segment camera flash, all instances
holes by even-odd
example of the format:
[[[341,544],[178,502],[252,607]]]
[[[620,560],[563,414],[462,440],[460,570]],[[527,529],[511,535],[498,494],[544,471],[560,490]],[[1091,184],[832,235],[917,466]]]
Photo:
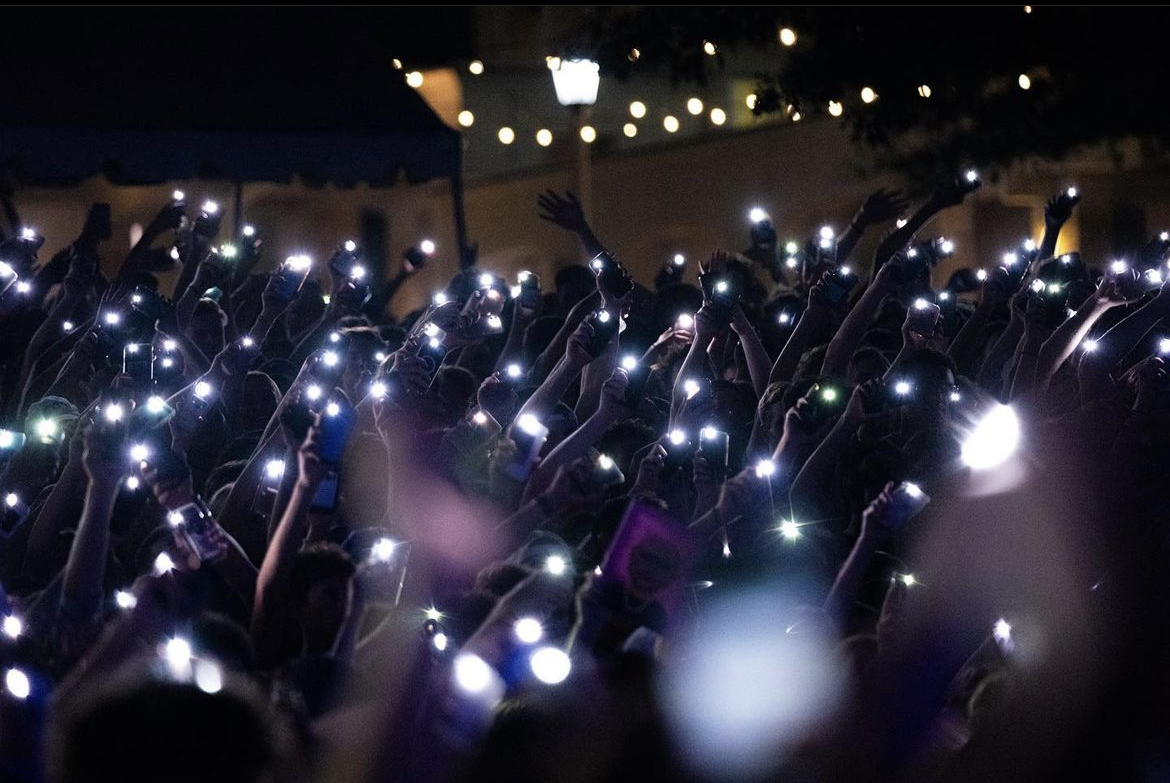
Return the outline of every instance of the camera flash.
[[[297,273],[307,273],[312,263],[311,259],[308,255],[301,254],[297,255],[291,255],[286,258],[285,264],[288,268]]]
[[[204,400],[212,394],[212,388],[211,384],[205,381],[198,381],[194,386],[194,395]]]
[[[453,665],[454,679],[459,688],[470,694],[480,694],[486,692],[490,687],[494,678],[492,669],[482,658],[470,653],[460,653],[455,659]]]
[[[537,619],[530,617],[525,617],[517,620],[513,627],[514,634],[519,641],[526,644],[534,644],[543,638],[544,632],[542,625]]]
[[[16,616],[11,614],[4,617],[0,630],[3,634],[11,639],[16,639],[23,633],[24,629],[23,622]]]
[[[545,428],[537,417],[530,414],[523,414],[517,420],[517,425],[522,432],[532,437],[539,437],[545,432]]]
[[[760,459],[755,466],[755,472],[758,478],[769,478],[775,474],[776,468],[775,462],[770,459]]]
[[[621,360],[621,367],[628,371],[632,371],[638,367],[638,358],[632,355],[626,355]]]
[[[107,421],[111,423],[116,423],[122,420],[124,411],[121,405],[117,404],[109,404],[104,410],[104,416]]]
[[[564,574],[567,568],[567,561],[563,556],[557,555],[550,555],[545,562],[545,570],[549,573],[555,576],[559,576]]]
[[[693,398],[700,390],[700,384],[693,379],[685,379],[683,386],[687,399]]]
[[[768,219],[768,215],[761,207],[753,207],[749,212],[749,220],[753,223],[760,223]]]
[[[373,559],[379,562],[387,562],[391,559],[397,543],[390,538],[384,537],[375,541],[371,549],[371,555]]]
[[[282,478],[285,470],[285,461],[278,459],[272,459],[267,462],[265,466],[265,472],[266,476],[269,480],[274,481]]]
[[[425,239],[420,242],[419,249],[428,256],[434,254],[436,247],[435,242],[429,239]]]
[[[114,595],[114,600],[117,607],[124,610],[132,609],[136,606],[137,600],[133,593],[123,590],[117,590]]]
[[[156,574],[160,576],[170,572],[175,568],[174,562],[167,552],[162,552],[154,559],[153,567]]]
[[[529,659],[530,666],[537,679],[546,684],[553,685],[561,683],[569,676],[571,669],[571,662],[569,656],[559,648],[551,647],[543,647],[533,652]]]
[[[9,694],[13,697],[19,700],[27,699],[31,692],[31,683],[27,676],[22,670],[15,668],[10,668],[5,675],[5,686]]]
[[[787,519],[782,521],[778,529],[781,534],[786,540],[793,541],[801,537],[801,533],[799,529],[799,525],[793,520]]]
[[[136,462],[141,462],[147,460],[150,454],[150,450],[145,444],[139,443],[132,446],[129,453],[132,460]]]

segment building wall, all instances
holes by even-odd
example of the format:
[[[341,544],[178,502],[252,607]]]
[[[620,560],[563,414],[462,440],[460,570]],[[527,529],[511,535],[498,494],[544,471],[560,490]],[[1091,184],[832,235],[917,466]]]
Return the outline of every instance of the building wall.
[[[770,212],[781,238],[805,238],[825,222],[842,229],[869,191],[898,185],[896,177],[866,175],[866,161],[835,122],[825,120],[772,126],[600,157],[592,162],[592,219],[597,232],[642,282],[649,283],[660,263],[677,251],[695,260],[717,248],[742,249],[747,243],[747,210],[757,204]],[[986,186],[963,207],[946,212],[926,233],[953,237],[958,249],[953,265],[989,265],[1030,231],[1038,238],[1046,197],[1075,182],[1085,197],[1066,236],[1065,247],[1079,246],[1090,261],[1104,262],[1115,249],[1114,238],[1136,230],[1154,232],[1170,227],[1170,191],[1164,163],[1141,161],[1133,150],[1119,160],[1098,151],[1057,167],[1031,163]],[[273,261],[302,250],[323,261],[339,241],[359,234],[363,213],[370,212],[385,219],[387,240],[375,255],[396,268],[401,250],[429,235],[437,241],[440,251],[431,265],[405,286],[395,304],[398,312],[420,305],[457,269],[450,189],[444,182],[379,189],[310,189],[298,185],[250,184],[243,188],[243,213],[264,237],[266,258]],[[569,164],[468,184],[465,199],[470,239],[479,245],[480,265],[505,275],[527,268],[549,279],[560,266],[581,260],[574,239],[537,217],[536,196],[545,189],[576,189],[579,171]],[[18,188],[15,199],[23,220],[46,234],[48,252],[67,244],[79,230],[89,201],[110,201],[115,219],[115,237],[103,250],[103,265],[111,270],[128,248],[132,222],[146,223],[175,187],[184,188],[195,210],[203,196],[224,202],[230,227],[234,187],[229,183],[171,183],[149,187],[115,188],[97,178],[75,189]],[[858,253],[867,256],[878,236],[867,237]],[[950,269],[943,269],[935,281],[941,285]]]

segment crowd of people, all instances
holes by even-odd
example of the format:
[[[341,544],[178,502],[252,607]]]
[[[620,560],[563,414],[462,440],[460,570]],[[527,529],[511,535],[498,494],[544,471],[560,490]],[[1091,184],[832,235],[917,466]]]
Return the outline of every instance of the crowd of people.
[[[918,205],[883,189],[868,198],[842,233],[824,226],[805,243],[781,242],[767,214],[753,214],[746,250],[716,252],[696,265],[676,255],[644,286],[594,232],[572,194],[544,193],[535,205],[551,226],[580,238],[583,259],[547,280],[466,267],[423,309],[392,318],[395,293],[435,252],[427,243],[407,251],[394,278],[375,284],[357,243],[344,240],[325,264],[301,255],[272,262],[252,227],[225,241],[215,203],[196,210],[176,191],[122,262],[108,256],[109,207],[94,205],[76,241],[50,257],[28,228],[0,243],[0,676],[0,779],[15,781],[509,780],[1022,779],[1065,775],[1164,776],[1165,520],[1156,490],[1170,431],[1170,335],[1157,328],[1170,312],[1169,235],[1103,260],[1055,251],[1080,195],[1071,187],[1048,202],[1044,233],[992,260],[969,258],[926,225],[981,186],[973,170],[941,183]],[[882,231],[872,260],[852,257],[864,233]],[[936,266],[957,253],[965,264],[943,281]]]

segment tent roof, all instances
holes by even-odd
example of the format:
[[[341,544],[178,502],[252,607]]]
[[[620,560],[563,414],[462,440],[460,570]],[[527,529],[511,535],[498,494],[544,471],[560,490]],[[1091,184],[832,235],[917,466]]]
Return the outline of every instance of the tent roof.
[[[145,184],[200,177],[252,181],[288,181],[296,175],[313,184],[393,183],[401,169],[411,183],[454,175],[459,169],[461,136],[444,124],[392,66],[385,17],[349,9],[188,9],[122,9],[94,14],[95,9],[56,8],[56,18],[72,15],[64,30],[56,23],[8,26],[0,37],[0,60],[9,98],[0,105],[0,161],[20,183],[64,186],[103,172],[115,184]],[[396,36],[411,32],[398,25]]]

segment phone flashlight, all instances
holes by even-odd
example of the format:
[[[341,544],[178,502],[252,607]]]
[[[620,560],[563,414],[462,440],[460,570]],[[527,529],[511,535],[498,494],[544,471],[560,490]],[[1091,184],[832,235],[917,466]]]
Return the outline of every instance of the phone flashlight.
[[[172,193],[172,200],[175,202],[181,202],[185,201],[185,193],[181,190],[174,190]]]
[[[753,223],[760,223],[769,219],[768,215],[761,207],[752,207],[749,212],[749,220]]]
[[[395,541],[387,537],[383,537],[375,541],[370,550],[370,561],[377,562],[385,563],[391,560],[397,545]]]
[[[429,256],[434,254],[436,250],[436,245],[434,241],[430,239],[423,239],[419,245],[419,249],[425,254]]]
[[[779,526],[778,530],[783,537],[789,541],[794,541],[801,538],[800,525],[792,519],[784,519]]]
[[[369,388],[369,393],[372,397],[380,399],[386,396],[388,389],[387,385],[383,382],[377,381],[372,383]]]
[[[4,429],[0,429],[0,450],[13,450],[21,448],[24,444],[26,440],[25,434],[18,432]]]
[[[636,356],[632,355],[626,355],[622,357],[620,364],[622,368],[628,371],[631,371],[637,368],[638,364],[638,360]]]
[[[776,465],[774,461],[770,459],[761,459],[756,464],[754,469],[755,473],[758,478],[769,478],[775,474],[776,470]]]
[[[678,316],[676,320],[676,328],[687,330],[693,329],[694,325],[694,318],[691,314],[683,313]]]
[[[0,622],[0,631],[6,636],[11,639],[16,639],[21,636],[24,630],[23,622],[15,615],[10,614],[4,617],[2,622]]]
[[[1127,263],[1122,260],[1115,260],[1109,265],[1110,272],[1116,275],[1124,274],[1129,268]]]
[[[676,428],[669,433],[668,438],[671,444],[675,446],[680,446],[686,443],[687,437],[685,431]]]
[[[988,277],[987,271],[983,269],[976,270],[976,277],[978,281],[986,281]]]
[[[195,396],[205,400],[211,396],[213,392],[213,388],[210,383],[203,381],[198,381],[194,386],[193,392]]]
[[[114,595],[114,602],[119,609],[126,610],[134,608],[137,603],[137,599],[131,592],[124,590],[117,590]]]
[[[506,366],[505,371],[505,375],[509,380],[518,381],[522,379],[524,375],[524,372],[521,366],[517,363],[511,363]]]
[[[448,298],[444,292],[436,292],[432,298],[433,303],[440,306],[448,302]]]
[[[105,419],[111,423],[118,423],[123,419],[124,413],[123,407],[117,403],[106,406],[103,412]]]
[[[366,276],[367,272],[363,266],[359,265],[355,265],[350,272],[350,277],[354,280],[362,280]]]
[[[683,267],[686,262],[685,256],[680,253],[676,253],[672,258],[672,264],[676,267]]]
[[[544,566],[547,572],[555,576],[560,576],[566,573],[568,563],[562,555],[551,555],[546,558]]]
[[[1078,189],[1075,187],[1070,187],[1066,189],[1065,194],[1069,199],[1077,198],[1078,194]]]
[[[683,386],[684,392],[687,399],[691,399],[697,394],[698,394],[701,388],[700,384],[695,379],[685,379]]]
[[[478,280],[480,288],[490,289],[494,284],[495,280],[494,276],[490,273],[485,272],[480,275]]]
[[[979,176],[977,171],[973,169],[970,169],[965,172],[965,178],[967,182],[972,183],[977,183],[979,180]]]
[[[541,624],[536,618],[530,617],[519,618],[514,624],[513,629],[514,634],[521,643],[528,644],[534,644],[538,642],[543,638],[544,630]]]
[[[284,460],[278,459],[271,459],[265,465],[265,476],[268,481],[273,482],[279,481],[282,478],[285,471],[285,464]]]
[[[914,309],[919,310],[926,310],[929,306],[929,302],[923,298],[919,298],[914,301],[913,305]]]
[[[46,418],[36,420],[33,426],[35,434],[40,442],[47,444],[52,443],[58,433],[58,427],[54,420]]]
[[[118,313],[113,311],[109,311],[103,314],[103,321],[108,325],[115,326],[121,323],[121,315]]]
[[[150,450],[147,445],[141,443],[132,445],[129,451],[130,458],[135,462],[140,463],[147,460],[150,455]]]
[[[201,209],[202,212],[208,215],[213,215],[217,213],[219,209],[219,205],[215,201],[208,199],[202,204]]]
[[[306,389],[306,396],[308,400],[313,401],[319,400],[323,394],[322,387],[316,384],[311,384]]]
[[[250,225],[244,225],[242,229],[242,235],[245,237],[252,237],[256,234],[256,230],[254,226]]]

